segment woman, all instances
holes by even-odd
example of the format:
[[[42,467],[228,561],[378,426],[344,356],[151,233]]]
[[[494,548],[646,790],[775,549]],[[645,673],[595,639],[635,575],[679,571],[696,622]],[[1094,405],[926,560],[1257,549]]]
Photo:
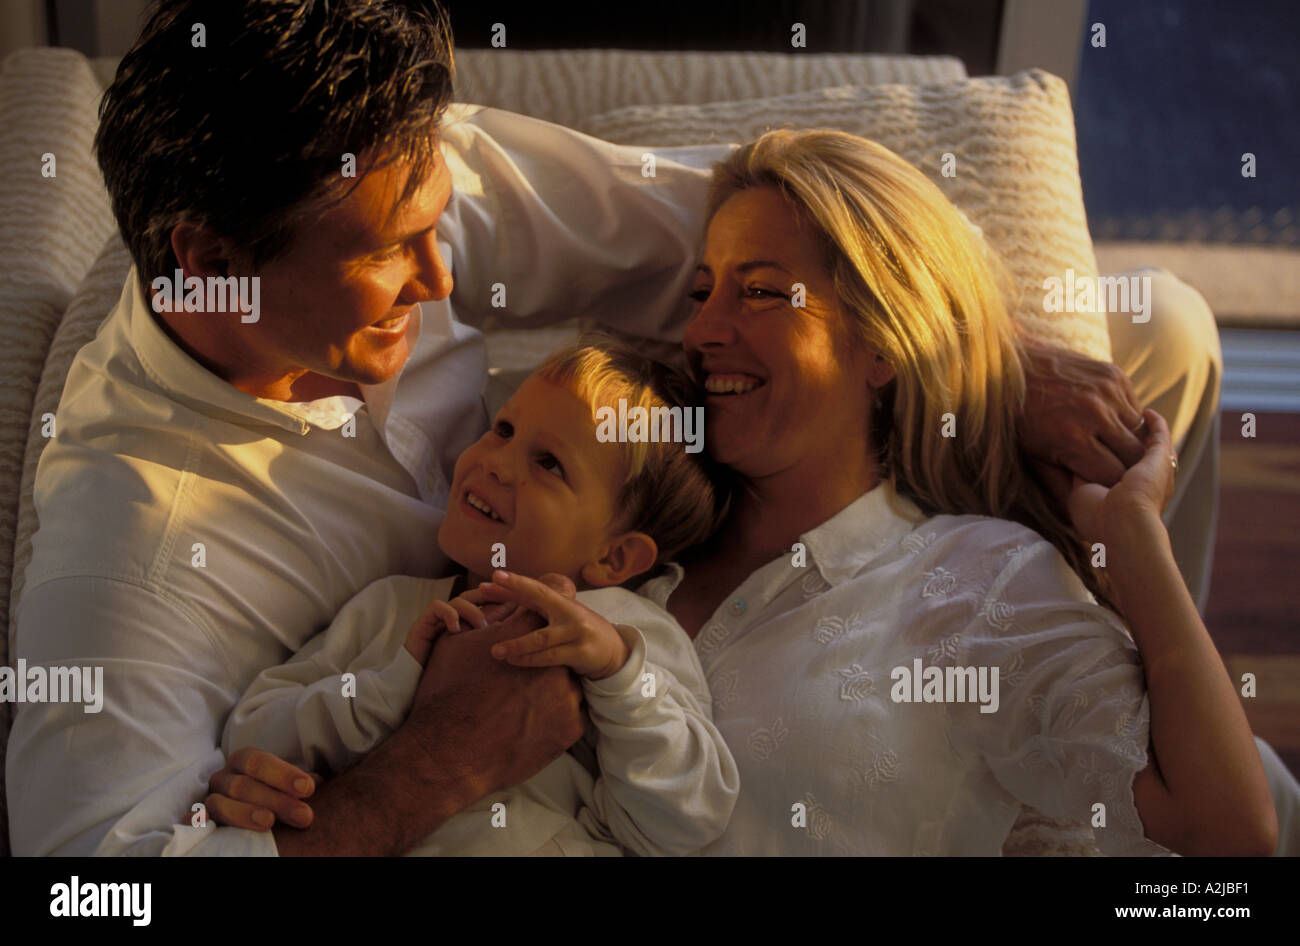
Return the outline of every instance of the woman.
[[[1145,838],[1182,853],[1268,854],[1275,844],[1276,820],[1260,760],[1236,693],[1177,571],[1160,517],[1176,468],[1164,419],[1148,410],[1146,455],[1113,489],[1076,483],[1069,502],[1074,529],[1057,517],[1016,453],[1015,420],[1025,384],[1012,328],[980,241],[925,175],[879,145],[840,132],[771,132],[715,168],[708,233],[685,344],[708,391],[708,448],[745,482],[721,531],[653,591],[695,640],[714,694],[715,720],[741,764],[741,796],[730,828],[710,853],[998,854],[1022,804],[1091,825],[1102,851],[1119,854],[1154,852]],[[1118,617],[1093,601],[1085,548],[1104,545],[1106,590],[1142,650],[1142,665]],[[980,678],[998,683],[963,701],[953,683]]]

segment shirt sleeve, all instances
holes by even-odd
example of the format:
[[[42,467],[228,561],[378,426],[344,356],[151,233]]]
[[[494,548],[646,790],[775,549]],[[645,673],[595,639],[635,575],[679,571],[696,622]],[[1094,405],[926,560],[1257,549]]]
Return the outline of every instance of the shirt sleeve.
[[[579,821],[594,835],[612,840],[641,856],[694,854],[725,831],[739,792],[739,774],[734,758],[712,721],[707,685],[688,636],[669,615],[642,598],[637,608],[603,606],[613,592],[635,597],[619,588],[593,593],[604,597],[584,601],[614,623],[632,650],[629,659],[620,672],[599,681],[584,681],[584,691],[595,732],[600,774],[594,785],[592,804],[579,813]],[[636,620],[636,627],[622,622]]]
[[[246,746],[263,749],[310,770],[339,773],[351,767],[402,724],[424,669],[404,647],[406,632],[435,595],[445,600],[454,579],[433,582],[409,577],[388,577],[373,582],[345,604],[329,627],[314,637],[285,663],[262,671],[241,698],[227,721],[222,746],[227,754]]]
[[[439,222],[439,232],[457,251],[452,303],[459,318],[479,328],[489,316],[505,327],[529,327],[582,316],[644,338],[677,341],[690,310],[687,298],[702,235],[710,165],[727,155],[732,145],[650,149],[614,145],[555,124],[496,109],[454,105],[442,129],[443,152],[453,178],[454,197]]]
[[[1149,708],[1139,653],[1125,626],[1114,613],[1098,605],[1055,548],[1041,540],[1014,550],[961,637],[965,665],[998,669],[997,710],[983,713],[978,703],[952,705],[953,744],[975,746],[998,782],[1017,799],[1053,817],[1091,825],[1099,848],[1112,857],[1163,854],[1168,851],[1146,838],[1132,792],[1133,778],[1148,764]]]
[[[133,583],[104,578],[77,576],[52,579],[25,590],[16,619],[16,655],[28,665],[102,667],[102,706],[98,711],[79,703],[19,703],[5,759],[12,847],[15,854],[44,856],[217,854],[276,855],[272,833],[191,824],[201,820],[191,807],[206,797],[208,778],[224,765],[214,721],[223,719],[238,693],[220,649],[182,604]]]

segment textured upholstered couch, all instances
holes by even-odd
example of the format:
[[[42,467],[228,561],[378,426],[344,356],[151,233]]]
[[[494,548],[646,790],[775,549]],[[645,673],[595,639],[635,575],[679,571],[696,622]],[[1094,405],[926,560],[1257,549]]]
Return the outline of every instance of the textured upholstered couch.
[[[1083,213],[1069,101],[1064,83],[1038,72],[1007,79],[967,80],[959,60],[888,56],[470,50],[458,53],[458,98],[557,121],[612,140],[648,146],[742,140],[774,125],[832,126],[878,138],[932,175],[1001,253],[1027,293],[1044,272],[1096,270]],[[30,501],[37,462],[45,441],[43,418],[55,412],[70,362],[116,301],[129,266],[91,150],[99,95],[117,67],[113,60],[91,61],[67,49],[22,50],[5,60],[0,76],[0,238],[0,661],[12,661],[12,620],[37,522]],[[1026,305],[1020,314],[1034,333],[1103,358],[1109,352],[1103,316],[1044,317],[1041,305]],[[1007,845],[1007,853],[1094,853],[1089,833],[1065,830],[1027,811]],[[496,368],[522,368],[539,360],[571,330],[501,331],[489,336],[489,354]],[[0,754],[7,743],[11,707],[0,703]],[[0,806],[0,850],[8,853],[8,822]],[[47,153],[55,156],[55,176],[42,175]]]

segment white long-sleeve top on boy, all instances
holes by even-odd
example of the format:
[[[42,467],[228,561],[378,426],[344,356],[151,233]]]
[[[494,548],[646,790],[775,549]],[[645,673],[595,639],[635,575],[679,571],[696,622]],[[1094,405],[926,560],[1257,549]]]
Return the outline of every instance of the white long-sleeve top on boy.
[[[454,816],[410,853],[423,856],[559,854],[618,855],[621,847],[644,856],[693,853],[718,838],[726,828],[740,788],[736,763],[712,721],[711,698],[698,655],[680,625],[658,605],[623,588],[606,588],[580,592],[577,599],[616,627],[632,651],[624,667],[607,679],[582,681],[591,723],[582,742],[524,784],[489,796]],[[345,771],[396,729],[408,714],[423,668],[403,646],[409,628],[434,598],[448,600],[454,580],[393,576],[372,582],[343,607],[329,628],[314,637],[285,664],[266,669],[254,681],[228,718],[222,743],[226,753],[251,745],[313,770]],[[594,750],[599,772],[593,772],[578,759]]]

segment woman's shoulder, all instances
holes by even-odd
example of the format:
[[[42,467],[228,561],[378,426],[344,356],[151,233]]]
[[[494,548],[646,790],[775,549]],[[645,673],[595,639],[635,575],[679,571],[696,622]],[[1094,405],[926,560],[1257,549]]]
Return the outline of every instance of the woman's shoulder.
[[[1061,552],[1038,532],[1018,522],[981,515],[936,515],[920,521],[901,539],[899,553],[911,560],[911,566],[930,584],[959,583],[991,601],[1015,601],[1070,608],[1083,605],[1103,610]]]

